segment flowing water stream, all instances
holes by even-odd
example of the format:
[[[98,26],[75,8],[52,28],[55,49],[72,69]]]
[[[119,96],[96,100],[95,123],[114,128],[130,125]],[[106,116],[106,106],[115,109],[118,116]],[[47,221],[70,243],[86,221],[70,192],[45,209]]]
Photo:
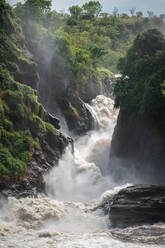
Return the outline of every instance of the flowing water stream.
[[[116,187],[115,182],[109,172],[109,162],[110,142],[118,113],[113,107],[113,100],[101,95],[92,101],[90,108],[100,128],[91,132],[75,141],[75,150],[73,155],[69,147],[59,162],[58,167],[53,168],[45,177],[47,188],[47,197],[41,195],[37,199],[31,198],[20,199],[10,198],[8,202],[3,202],[0,213],[0,248],[102,248],[148,248],[165,247],[165,242],[164,225],[160,223],[159,225],[147,226],[122,229],[110,229],[108,217],[104,215],[101,209],[94,211],[91,210],[108,197],[117,193],[121,188],[126,186]]]

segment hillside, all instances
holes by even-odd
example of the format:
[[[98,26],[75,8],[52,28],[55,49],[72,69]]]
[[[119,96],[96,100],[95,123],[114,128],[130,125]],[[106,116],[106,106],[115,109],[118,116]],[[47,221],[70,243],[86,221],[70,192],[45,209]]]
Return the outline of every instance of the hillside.
[[[31,187],[36,187],[40,190],[43,189],[43,183],[42,174],[50,167],[49,163],[53,164],[59,159],[68,141],[61,133],[57,131],[55,127],[49,123],[44,121],[49,121],[49,116],[42,106],[37,100],[36,91],[29,86],[31,86],[35,89],[39,78],[36,65],[32,59],[32,56],[27,49],[24,36],[21,27],[17,22],[17,19],[10,6],[3,1],[0,1],[0,51],[1,55],[0,62],[0,179],[0,189],[2,190],[16,182],[18,188],[27,189],[31,190]],[[37,168],[39,164],[42,168]]]
[[[59,14],[55,10],[51,11],[51,1],[47,1],[42,5],[40,0],[37,7],[33,1],[28,0],[23,4],[18,4],[15,9],[15,13],[20,17],[22,25],[28,46],[38,66],[40,77],[40,83],[38,89],[39,98],[46,108],[53,113],[57,113],[59,108],[67,120],[68,124],[70,130],[78,134],[82,133],[89,128],[85,110],[79,98],[86,102],[88,102],[97,95],[102,92],[113,78],[113,73],[118,73],[117,64],[119,58],[125,55],[126,51],[138,33],[152,27],[156,27],[160,29],[164,29],[164,25],[163,16],[159,17],[154,16],[148,17],[143,17],[143,13],[138,12],[132,16],[124,14],[119,15],[117,12],[110,14],[101,12],[101,6],[99,2],[90,2],[81,6],[72,6],[69,8],[70,14]]]

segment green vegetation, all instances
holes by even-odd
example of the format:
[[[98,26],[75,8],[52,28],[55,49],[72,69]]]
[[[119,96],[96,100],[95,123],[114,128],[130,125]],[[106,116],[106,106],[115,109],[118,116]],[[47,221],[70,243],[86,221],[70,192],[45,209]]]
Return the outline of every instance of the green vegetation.
[[[46,127],[41,127],[38,123],[35,126],[35,122],[33,119],[33,110],[37,114],[39,114],[40,104],[37,102],[34,90],[28,86],[23,85],[14,81],[7,70],[5,70],[0,67],[0,76],[1,74],[0,83],[1,81],[0,88],[0,174],[5,175],[14,175],[21,174],[25,173],[27,164],[30,160],[32,156],[33,149],[37,146],[36,140],[34,139],[35,127],[39,130]],[[31,127],[31,130],[28,129]],[[39,119],[41,118],[37,116]]]
[[[97,1],[88,1],[90,2],[86,3],[82,6],[83,10],[83,15],[85,19],[93,19],[94,17],[98,17],[100,13],[102,8],[100,3]]]
[[[0,171],[1,175],[10,175],[15,176],[13,175],[21,174],[25,172],[26,164],[22,161],[18,159],[15,159],[11,154],[7,148],[1,148],[0,151]]]
[[[17,17],[15,16],[11,7],[2,0],[0,3],[0,78],[0,176],[9,176],[24,175],[28,164],[32,158],[32,155],[35,148],[39,148],[39,138],[40,133],[47,132],[46,125],[50,125],[45,123],[46,112],[42,106],[37,100],[36,91],[29,86],[35,88],[38,78],[35,63],[27,58],[24,54],[27,50],[23,33],[21,27],[18,23]]]
[[[165,40],[162,34],[158,30],[154,29],[151,29],[147,31],[139,34],[134,41],[133,44],[128,51],[125,57],[120,60],[118,67],[122,75],[122,78],[118,80],[115,86],[114,92],[115,96],[115,102],[116,106],[126,110],[133,114],[137,114],[148,116],[154,121],[158,122],[160,126],[164,127],[165,123],[165,117],[164,113],[165,105],[165,99],[162,93],[163,83],[165,79]]]
[[[143,17],[143,13],[139,11],[135,14],[133,8],[130,16],[123,14],[119,15],[117,8],[110,14],[101,12],[102,6],[98,1],[90,1],[82,6],[74,5],[69,8],[70,15],[66,14],[60,14],[55,11],[50,11],[50,1],[40,1],[28,0],[23,4],[18,3],[15,9],[15,13],[20,17],[23,29],[30,48],[34,55],[39,65],[41,60],[43,65],[42,70],[46,67],[48,62],[50,63],[49,77],[45,79],[49,84],[53,94],[62,95],[59,91],[59,84],[62,91],[66,91],[65,81],[68,81],[67,90],[69,100],[77,96],[86,101],[91,99],[89,95],[93,97],[100,92],[105,80],[107,80],[107,73],[105,79],[98,68],[104,68],[114,73],[119,72],[116,66],[120,57],[124,56],[127,49],[133,40],[139,32],[146,30],[152,27],[164,27],[163,17],[154,17],[156,16]],[[34,2],[38,7],[33,9],[28,15],[23,13],[28,13],[29,6],[33,6]],[[58,87],[51,82],[56,76],[59,83]],[[59,79],[59,73],[64,74],[65,71],[66,78]],[[35,18],[37,14],[38,18]]]
[[[53,133],[54,133],[55,129],[55,128],[52,124],[48,123],[46,123],[46,127],[48,131],[48,132]]]
[[[17,13],[19,13],[20,18],[25,20],[28,21],[28,20],[35,21],[40,21],[38,20],[42,19],[43,15],[49,12],[51,7],[51,0],[27,0],[23,5],[21,2],[17,3],[17,9],[16,7]]]
[[[36,71],[36,67],[35,63],[28,59],[24,57],[23,50],[25,53],[26,49],[24,35],[22,31],[21,26],[17,23],[17,19],[13,12],[11,7],[7,4],[6,5],[5,0],[1,0],[3,1],[0,1],[0,55],[1,53],[0,60],[0,65],[4,68],[11,72],[10,73],[15,79],[17,81],[24,83],[33,87],[34,88],[36,88],[37,83],[38,79],[38,75]],[[29,73],[31,73],[31,76],[29,76]]]

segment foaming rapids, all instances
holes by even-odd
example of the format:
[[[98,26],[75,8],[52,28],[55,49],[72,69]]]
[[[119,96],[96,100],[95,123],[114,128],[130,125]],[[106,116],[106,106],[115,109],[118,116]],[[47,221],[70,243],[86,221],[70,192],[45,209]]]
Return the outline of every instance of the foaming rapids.
[[[45,180],[47,185],[47,191],[48,195],[56,199],[61,200],[84,201],[90,201],[97,198],[106,190],[107,190],[115,184],[109,174],[109,160],[110,144],[111,138],[116,122],[118,112],[114,109],[114,105],[113,100],[102,95],[98,95],[91,103],[90,107],[93,114],[99,125],[99,129],[90,132],[86,135],[78,139],[75,143],[75,150],[73,155],[70,148],[68,148],[59,163],[58,167],[53,168],[53,169],[49,174],[45,176]]]
[[[107,248],[111,247],[116,248],[164,248],[165,242],[165,237],[164,232],[165,228],[164,224],[159,223],[159,224],[151,226],[145,226],[122,229],[110,229],[108,226],[108,218],[102,214],[101,208],[94,212],[93,213],[92,209],[96,203],[95,203],[61,202],[50,198],[42,197],[37,199],[28,198],[22,199],[9,198],[8,203],[4,203],[3,207],[1,207],[0,216],[0,248],[39,248],[37,247],[51,248]],[[100,201],[117,193],[120,189],[119,187],[108,192],[100,197]]]

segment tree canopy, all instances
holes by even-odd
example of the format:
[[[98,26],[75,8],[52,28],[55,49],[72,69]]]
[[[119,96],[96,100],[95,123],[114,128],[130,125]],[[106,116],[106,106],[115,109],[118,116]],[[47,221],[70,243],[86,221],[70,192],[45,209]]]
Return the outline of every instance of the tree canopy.
[[[54,11],[49,11],[51,2],[50,0],[26,0],[24,4],[17,5],[15,12],[20,18],[23,24],[23,28],[25,36],[32,53],[44,63],[50,58],[51,64],[50,68],[58,67],[63,71],[67,71],[71,74],[72,82],[68,87],[74,87],[76,94],[81,97],[88,94],[88,86],[92,80],[95,88],[101,87],[102,83],[100,75],[100,67],[114,73],[118,73],[117,63],[120,57],[124,56],[128,47],[139,32],[146,30],[152,27],[159,27],[161,22],[162,28],[164,24],[163,19],[159,17],[155,18],[143,17],[141,12],[135,13],[135,8],[132,16],[125,14],[120,14],[116,7],[110,14],[101,12],[102,7],[99,1],[90,1],[81,6],[75,4],[69,8],[70,14],[58,13]],[[149,33],[145,34],[140,34],[140,38],[136,39],[134,45],[134,52],[130,61],[138,54],[141,60],[142,55],[150,56],[152,52],[157,51],[161,44],[161,39],[157,40],[158,33],[153,32],[151,37]],[[33,8],[34,5],[34,13],[30,12],[32,16],[28,15],[29,8]],[[134,71],[128,64],[127,69]]]
[[[102,7],[99,1],[90,1],[86,3],[81,7],[83,8],[83,12],[84,16],[89,18],[90,19],[96,17],[98,17],[99,13],[100,14]]]
[[[31,19],[29,18],[37,19],[41,18],[44,14],[51,10],[51,0],[27,0],[24,4],[18,3],[16,6],[15,10],[18,15],[23,19]]]
[[[81,7],[77,5],[74,5],[69,8],[69,9],[71,16],[78,18],[82,12],[82,8]]]
[[[115,98],[115,102],[116,106],[130,111],[133,113],[145,114],[149,115],[153,118],[164,118],[165,99],[162,93],[162,86],[165,79],[165,40],[162,34],[158,30],[154,29],[147,30],[149,31],[138,34],[132,46],[128,51],[125,57],[120,60],[118,67],[122,76],[117,82],[114,90]]]

